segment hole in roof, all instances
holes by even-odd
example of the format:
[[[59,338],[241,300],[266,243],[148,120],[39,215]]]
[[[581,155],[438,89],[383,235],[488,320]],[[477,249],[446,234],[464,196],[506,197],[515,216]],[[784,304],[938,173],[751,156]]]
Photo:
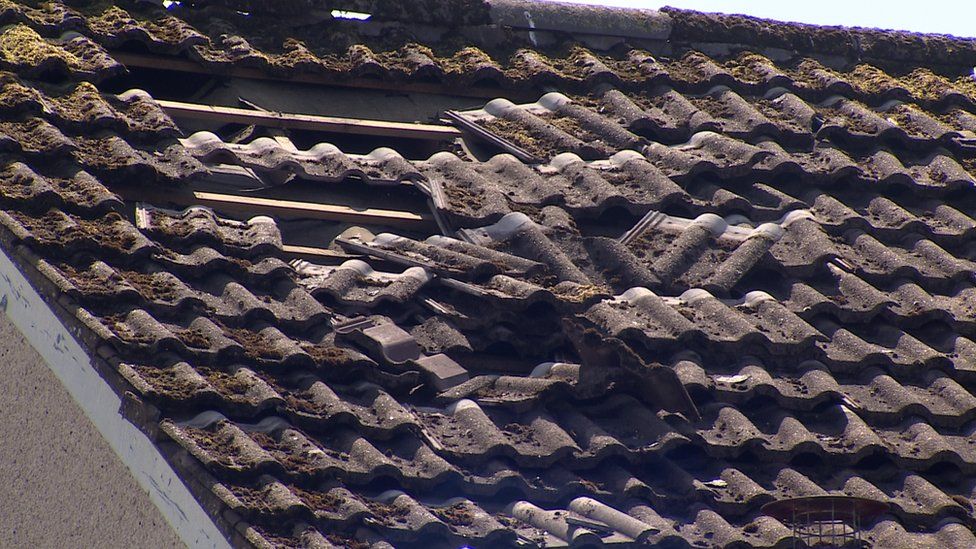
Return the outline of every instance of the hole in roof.
[[[608,225],[614,227],[613,234],[617,234],[619,229],[628,230],[642,217],[635,214],[627,208],[622,206],[614,206],[604,210],[597,219],[598,223],[602,225]]]
[[[391,232],[420,239],[437,231],[426,200],[410,182],[422,178],[397,159],[362,158],[379,148],[392,149],[408,161],[423,161],[439,151],[460,151],[452,132],[443,132],[429,125],[440,125],[441,112],[483,107],[486,99],[457,96],[458,90],[396,82],[380,77],[368,82],[358,77],[326,79],[302,72],[300,83],[272,73],[249,69],[247,77],[239,76],[238,67],[228,67],[228,73],[215,76],[189,60],[173,57],[162,68],[155,53],[133,40],[112,51],[127,65],[127,73],[101,83],[100,90],[118,94],[134,89],[144,90],[156,99],[172,102],[164,106],[187,138],[202,130],[216,134],[219,140],[199,140],[229,151],[229,157],[211,161],[202,146],[198,154],[210,170],[212,175],[192,182],[192,190],[241,197],[250,192],[254,198],[343,207],[343,215],[358,218],[343,225],[325,221],[283,235],[284,245],[318,250],[321,261],[343,260],[339,250],[328,250],[333,235],[353,225],[365,226],[374,232]],[[253,206],[257,201],[226,201],[213,207],[221,217],[243,220],[275,208],[275,222],[299,217],[309,209],[294,208],[282,214],[285,204],[266,207]],[[317,176],[297,163],[316,164],[307,152],[323,142],[333,145],[347,157],[322,168]],[[365,172],[384,172],[370,181],[332,181],[349,175],[339,171],[349,164],[357,164]],[[386,226],[363,212],[368,209],[391,211],[402,218],[424,217],[417,225],[397,219]],[[163,197],[159,206],[183,210],[193,195]],[[368,12],[342,12],[351,17],[368,18]],[[246,147],[261,137],[268,147]],[[402,124],[425,124],[421,132]],[[140,199],[133,183],[129,199]],[[303,235],[315,235],[315,242],[302,241]],[[180,4],[174,1],[166,7],[175,10]]]
[[[338,19],[358,20],[363,21],[367,20],[371,18],[371,14],[368,13],[346,10],[332,10],[331,14],[333,18]]]
[[[508,151],[485,140],[466,132],[462,137],[460,142],[464,152],[472,158],[478,161],[485,162],[500,154],[508,154]]]
[[[104,81],[99,84],[99,89],[105,92],[120,94],[131,89],[140,89],[150,93],[155,99],[187,100],[202,89],[214,85],[212,76],[205,74],[154,69],[135,66],[130,66],[126,72]],[[142,54],[150,54],[149,50],[143,44],[132,42],[119,49],[129,53]]]
[[[331,143],[346,153],[365,154],[382,147],[394,149],[407,159],[425,160],[434,153],[454,149],[451,136],[412,135],[397,124],[437,124],[442,111],[471,108],[474,100],[451,95],[449,89],[443,94],[408,92],[380,78],[374,83],[365,83],[357,79],[336,79],[332,81],[306,82],[277,81],[272,74],[259,78],[228,76],[217,77],[200,70],[195,64],[176,62],[163,68],[152,62],[153,53],[134,41],[115,49],[128,56],[123,58],[128,72],[100,84],[102,90],[118,94],[133,89],[144,90],[157,99],[179,102],[187,105],[165,107],[187,137],[199,131],[208,131],[226,139],[254,124],[259,127],[253,133],[264,136],[283,135],[292,140],[299,149],[306,150],[320,143]],[[226,111],[213,113],[210,106],[227,107]],[[301,118],[306,116],[325,117],[311,120]]]

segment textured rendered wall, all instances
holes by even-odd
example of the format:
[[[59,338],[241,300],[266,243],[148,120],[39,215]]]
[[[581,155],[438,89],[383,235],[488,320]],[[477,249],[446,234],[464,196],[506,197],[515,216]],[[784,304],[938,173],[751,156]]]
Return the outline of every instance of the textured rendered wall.
[[[142,491],[126,468],[39,356],[26,342],[18,330],[0,312],[0,547],[103,547],[108,548],[141,547],[166,548],[183,546],[146,494]]]

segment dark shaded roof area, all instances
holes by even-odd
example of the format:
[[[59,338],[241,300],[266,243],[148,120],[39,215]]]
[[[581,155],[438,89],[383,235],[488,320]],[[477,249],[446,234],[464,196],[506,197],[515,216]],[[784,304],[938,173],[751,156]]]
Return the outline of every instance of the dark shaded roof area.
[[[792,496],[844,494],[879,500],[891,506],[864,534],[875,546],[966,547],[975,545],[976,268],[976,93],[971,42],[938,37],[818,29],[668,10],[664,38],[616,37],[597,48],[593,36],[488,25],[508,3],[471,2],[470,21],[380,11],[368,23],[329,20],[316,2],[186,2],[171,11],[131,2],[18,3],[0,0],[0,192],[0,240],[89,347],[119,391],[130,391],[133,420],[151,435],[234,542],[266,547],[335,547],[655,544],[680,547],[793,546],[789,526],[759,512],[764,503]],[[479,108],[450,114],[467,140],[422,159],[383,148],[356,155],[329,144],[293,149],[270,137],[234,140],[209,132],[183,133],[147,91],[110,92],[134,79],[122,63],[139,57],[226,76],[438,91],[477,87]],[[350,230],[321,240],[321,260],[289,252],[284,220],[197,207],[175,207],[167,198],[229,170],[334,188],[350,184],[375,195],[405,187],[429,200],[429,230]],[[322,20],[302,26],[287,18],[296,4]],[[698,41],[738,46],[692,49]],[[275,10],[278,28],[261,15]]]

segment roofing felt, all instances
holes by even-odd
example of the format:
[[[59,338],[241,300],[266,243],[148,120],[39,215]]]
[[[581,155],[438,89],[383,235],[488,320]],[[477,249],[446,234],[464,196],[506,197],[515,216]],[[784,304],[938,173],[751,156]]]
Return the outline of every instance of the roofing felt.
[[[865,535],[875,546],[962,547],[974,545],[976,369],[974,264],[976,93],[963,59],[970,42],[931,37],[915,42],[953,45],[953,50],[926,67],[910,56],[884,69],[853,60],[831,69],[822,58],[752,51],[651,53],[643,48],[525,48],[504,54],[450,43],[379,50],[384,41],[354,32],[317,43],[307,26],[269,53],[250,42],[273,42],[281,26],[261,36],[256,20],[207,2],[166,11],[138,5],[0,3],[0,67],[2,243],[149,412],[145,430],[180,449],[169,456],[215,505],[213,514],[255,546],[577,545],[643,542],[679,546],[790,546],[790,528],[759,511],[763,504],[786,497],[848,494],[891,504]],[[453,120],[499,146],[483,162],[458,149],[410,159],[389,148],[353,155],[327,143],[296,150],[267,137],[236,143],[209,132],[184,136],[148,92],[109,93],[96,87],[124,69],[112,58],[138,51],[179,58],[216,72],[248,67],[280,79],[302,74],[453,85],[492,81],[497,97]],[[268,179],[413,189],[429,197],[442,234],[346,231],[332,245],[337,262],[295,259],[285,251],[281,220],[122,200],[134,184],[153,191],[190,187],[232,164],[259,186]],[[668,16],[676,40],[696,40],[696,25],[727,20],[671,11]],[[781,36],[820,36],[809,28],[786,26]]]

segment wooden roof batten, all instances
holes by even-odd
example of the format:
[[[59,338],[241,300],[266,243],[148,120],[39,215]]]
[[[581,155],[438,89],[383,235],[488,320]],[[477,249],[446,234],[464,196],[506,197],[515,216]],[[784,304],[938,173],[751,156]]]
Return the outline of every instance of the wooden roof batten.
[[[156,101],[171,117],[213,121],[224,123],[236,123],[283,129],[314,131],[420,140],[447,141],[460,137],[461,132],[455,128],[450,126],[377,120],[333,117],[327,116],[266,111],[165,100]]]

